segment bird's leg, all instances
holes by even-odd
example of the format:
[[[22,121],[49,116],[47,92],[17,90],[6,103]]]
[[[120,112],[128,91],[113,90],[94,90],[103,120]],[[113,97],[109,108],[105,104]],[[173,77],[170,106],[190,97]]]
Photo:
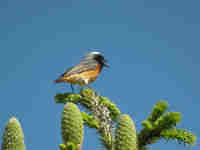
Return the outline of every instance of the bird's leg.
[[[90,85],[86,85],[89,89],[94,91],[94,90]]]
[[[74,92],[74,88],[72,84],[70,84],[72,91],[73,94]]]
[[[79,91],[83,90],[84,89],[83,85],[80,85],[79,87]]]
[[[95,96],[98,97],[100,97],[99,92],[98,94],[95,90],[94,93],[95,91]]]

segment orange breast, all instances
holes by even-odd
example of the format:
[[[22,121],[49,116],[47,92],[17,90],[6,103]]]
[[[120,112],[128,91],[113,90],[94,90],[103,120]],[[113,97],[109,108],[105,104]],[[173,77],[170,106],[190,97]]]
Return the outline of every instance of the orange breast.
[[[101,70],[101,69],[100,65],[97,65],[97,68],[95,70],[91,70],[77,74],[74,74],[65,78],[64,80],[67,80],[65,81],[73,84],[76,84],[85,85],[94,81],[95,81],[99,74]]]

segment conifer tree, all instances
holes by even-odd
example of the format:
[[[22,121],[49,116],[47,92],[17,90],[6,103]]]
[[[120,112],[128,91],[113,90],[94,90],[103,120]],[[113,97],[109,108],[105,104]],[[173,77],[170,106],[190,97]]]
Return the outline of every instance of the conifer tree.
[[[80,90],[80,93],[60,93],[55,96],[55,102],[58,104],[64,104],[63,112],[61,118],[61,134],[63,141],[59,146],[60,150],[82,150],[82,146],[84,137],[84,126],[96,129],[99,134],[102,144],[102,148],[109,150],[146,150],[150,145],[155,143],[164,138],[167,141],[171,140],[175,140],[186,145],[195,145],[196,140],[196,136],[190,132],[185,129],[177,128],[177,126],[181,121],[181,114],[178,112],[167,112],[168,108],[168,103],[165,101],[158,101],[153,108],[151,113],[147,117],[141,124],[143,128],[139,132],[135,127],[133,119],[127,114],[122,114],[116,105],[110,100],[107,97],[101,96],[94,91],[95,90],[85,88]],[[2,139],[2,150],[25,150],[24,135],[20,124],[18,120],[13,117],[8,122],[5,128],[4,133]],[[80,111],[79,106],[81,105],[86,108],[87,111]]]

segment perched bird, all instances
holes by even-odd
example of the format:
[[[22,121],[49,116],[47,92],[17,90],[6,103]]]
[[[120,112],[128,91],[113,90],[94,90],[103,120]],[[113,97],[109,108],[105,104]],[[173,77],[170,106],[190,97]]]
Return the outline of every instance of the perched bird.
[[[88,84],[96,80],[96,79],[102,70],[103,67],[110,67],[105,63],[107,62],[104,57],[100,52],[92,51],[94,52],[89,52],[89,54],[83,58],[79,64],[74,66],[70,68],[64,73],[56,80],[55,79],[55,83],[61,83],[66,82],[71,84],[72,91],[73,93],[73,85],[78,84],[76,85],[84,86],[88,86]]]

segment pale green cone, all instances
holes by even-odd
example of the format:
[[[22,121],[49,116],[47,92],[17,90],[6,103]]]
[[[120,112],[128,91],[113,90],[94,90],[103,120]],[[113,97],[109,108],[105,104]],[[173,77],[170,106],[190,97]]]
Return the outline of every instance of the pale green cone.
[[[62,135],[63,141],[64,143],[71,142],[77,145],[81,145],[83,141],[84,129],[82,116],[79,109],[78,108],[75,104],[71,103],[67,103],[64,107],[64,110],[62,114],[61,126],[62,130]]]
[[[129,116],[125,114],[124,115],[120,115],[120,116],[116,130],[115,137],[115,150],[137,150],[137,144],[136,131],[135,126],[133,122]]]
[[[19,122],[16,118],[14,118],[14,117],[10,119],[7,124],[4,131],[3,138],[2,146],[2,150],[25,150],[24,138],[24,134],[23,133],[22,128]]]

